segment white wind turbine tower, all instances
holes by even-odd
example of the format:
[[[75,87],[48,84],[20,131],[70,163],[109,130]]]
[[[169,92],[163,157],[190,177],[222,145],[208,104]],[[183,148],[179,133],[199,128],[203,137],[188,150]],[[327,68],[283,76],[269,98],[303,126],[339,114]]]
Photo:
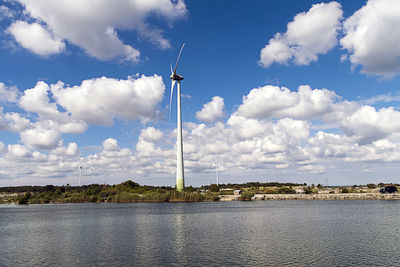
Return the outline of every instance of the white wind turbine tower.
[[[81,165],[78,167],[80,171],[79,182],[79,186],[83,185],[82,184],[82,165]]]
[[[170,114],[172,99],[174,86],[176,82],[178,83],[177,88],[177,161],[176,182],[176,186],[178,191],[183,191],[184,187],[184,172],[183,151],[182,128],[181,104],[181,82],[184,78],[176,73],[179,60],[181,54],[185,44],[183,44],[178,56],[174,71],[171,64],[171,74],[170,78],[172,79],[171,92],[170,98],[169,113]]]
[[[215,159],[214,163],[216,170],[216,184],[219,185],[219,167],[220,167],[219,163],[217,159]]]

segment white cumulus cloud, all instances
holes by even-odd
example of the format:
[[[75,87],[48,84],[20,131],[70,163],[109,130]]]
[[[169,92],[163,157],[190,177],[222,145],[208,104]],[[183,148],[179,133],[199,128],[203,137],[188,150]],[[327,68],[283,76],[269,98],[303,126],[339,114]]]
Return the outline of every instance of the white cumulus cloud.
[[[202,109],[196,113],[196,117],[198,120],[211,123],[219,120],[225,117],[224,106],[224,100],[222,97],[218,96],[214,96],[211,101],[205,104],[204,104]]]
[[[61,39],[54,36],[41,25],[37,23],[28,24],[27,22],[21,21],[17,21],[10,25],[6,32],[10,33],[19,44],[26,49],[36,54],[43,56],[47,56],[60,53],[65,50],[65,45]]]
[[[57,103],[70,113],[72,117],[91,123],[106,126],[111,126],[115,117],[122,119],[133,120],[149,120],[157,118],[157,108],[162,99],[164,94],[165,86],[161,77],[157,75],[149,76],[142,75],[141,77],[134,79],[130,77],[126,80],[122,80],[104,77],[87,80],[82,81],[81,86],[66,87],[61,81],[51,86],[51,91]]]
[[[19,93],[17,88],[13,86],[11,87],[7,87],[4,83],[0,82],[0,102],[6,103],[7,102],[13,103],[17,102],[17,100]]]
[[[359,65],[362,66],[362,72],[369,74],[390,77],[400,73],[400,51],[399,47],[400,37],[400,2],[397,0],[369,0],[366,5],[361,8],[357,11],[343,23],[344,32],[344,36],[340,41],[341,46],[348,51],[350,62],[355,66]]]
[[[46,27],[58,38],[69,42],[80,47],[91,56],[101,60],[107,60],[119,58],[125,61],[137,62],[139,60],[140,52],[130,44],[125,44],[119,36],[118,31],[134,30],[138,32],[140,36],[144,37],[161,48],[166,48],[170,47],[169,41],[163,37],[162,30],[152,27],[148,21],[148,17],[162,18],[169,24],[178,19],[185,17],[187,11],[185,3],[181,0],[176,1],[164,0],[158,0],[146,1],[138,0],[100,1],[94,0],[78,1],[62,0],[58,1],[46,0],[38,0],[34,1],[26,0],[17,0],[24,6],[26,14],[33,18],[46,24]],[[41,54],[41,50],[31,50],[35,53]]]
[[[59,127],[60,131],[64,133],[70,133],[75,134],[84,132],[88,127],[87,123],[81,120],[72,118],[67,112],[60,112],[55,102],[52,102],[49,96],[50,88],[45,82],[39,81],[33,88],[25,90],[23,94],[19,99],[18,103],[20,107],[26,111],[39,114],[40,119],[51,120],[56,123]]]
[[[395,110],[391,107],[387,108],[383,108],[377,111],[374,107],[368,106],[361,106],[356,112],[350,115],[344,119],[341,123],[341,125],[346,133],[350,135],[356,135],[360,139],[360,143],[369,143],[373,141],[385,138],[391,134],[400,132],[400,112]]]
[[[310,86],[306,85],[299,86],[298,92],[291,91],[287,88],[269,85],[263,87],[252,89],[249,94],[243,97],[243,102],[238,109],[238,113],[243,116],[250,118],[255,118],[288,117],[299,119],[308,119],[321,116],[332,111],[335,102],[338,97],[335,92],[325,89],[312,89]]]
[[[21,140],[27,147],[40,150],[48,150],[56,147],[61,138],[61,133],[57,124],[49,119],[44,121],[40,121],[33,124],[33,127],[26,130],[20,133]]]
[[[326,53],[336,45],[338,31],[342,17],[341,5],[335,1],[328,3],[324,3],[314,4],[308,11],[297,14],[292,21],[288,23],[286,34],[277,33],[261,51],[259,64],[267,68],[275,62],[282,64],[287,64],[292,58],[296,65],[307,65],[318,59],[318,55]]]
[[[28,129],[31,125],[30,121],[24,117],[19,113],[12,112],[10,113],[6,113],[4,114],[0,112],[0,130],[12,131],[13,132],[19,132],[26,130],[24,129]],[[1,108],[0,111],[2,111]]]

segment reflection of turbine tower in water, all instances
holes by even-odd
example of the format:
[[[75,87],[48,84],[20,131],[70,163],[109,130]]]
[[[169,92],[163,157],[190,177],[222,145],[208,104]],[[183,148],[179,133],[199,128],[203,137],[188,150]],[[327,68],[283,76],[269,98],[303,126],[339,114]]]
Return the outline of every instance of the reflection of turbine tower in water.
[[[80,172],[79,181],[79,186],[83,185],[82,184],[82,167],[80,164],[79,168]]]
[[[184,78],[176,73],[179,60],[180,56],[185,44],[184,43],[179,53],[175,67],[174,71],[171,64],[171,74],[170,78],[172,79],[170,102],[169,108],[171,110],[171,105],[173,93],[174,86],[176,82],[178,83],[177,88],[177,159],[176,182],[176,186],[178,191],[183,191],[184,185],[184,175],[183,152],[182,128],[181,104],[181,82]]]

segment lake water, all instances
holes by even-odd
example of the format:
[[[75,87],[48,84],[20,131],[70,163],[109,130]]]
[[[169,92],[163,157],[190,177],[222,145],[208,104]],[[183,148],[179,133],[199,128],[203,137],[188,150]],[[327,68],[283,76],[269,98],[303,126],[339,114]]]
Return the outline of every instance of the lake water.
[[[74,204],[17,206],[11,205],[0,205],[0,266],[187,266],[336,266],[387,266],[400,265],[400,201],[348,201],[275,201],[188,203]]]

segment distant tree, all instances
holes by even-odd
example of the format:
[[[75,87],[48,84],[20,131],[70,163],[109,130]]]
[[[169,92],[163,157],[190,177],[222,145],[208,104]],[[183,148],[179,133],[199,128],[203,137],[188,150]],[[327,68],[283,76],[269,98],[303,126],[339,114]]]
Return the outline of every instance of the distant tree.
[[[367,187],[370,189],[375,189],[376,187],[376,185],[372,183],[367,184]]]
[[[44,189],[45,192],[52,192],[56,190],[54,185],[46,185]]]
[[[194,192],[197,190],[192,186],[187,186],[189,187],[185,187],[184,190],[186,192],[190,192],[188,193],[193,192]]]
[[[323,189],[323,185],[319,184],[317,186],[318,189]]]
[[[32,195],[31,194],[30,192],[26,192],[24,196],[19,197],[17,201],[18,204],[27,204]]]
[[[379,182],[378,187],[384,187],[385,184],[384,183],[380,183]]]
[[[277,189],[278,194],[296,194],[296,191],[291,188],[287,187],[280,187],[279,189],[278,187],[278,191]]]
[[[210,192],[219,192],[219,190],[220,190],[218,185],[214,184],[211,184],[208,189]]]
[[[245,201],[250,201],[251,199],[255,194],[254,192],[246,191],[244,191],[240,196],[240,200]]]
[[[312,194],[313,192],[310,186],[306,187],[303,187],[303,190],[305,194]]]
[[[341,193],[349,193],[349,189],[347,188],[343,188],[341,191]]]
[[[131,188],[139,187],[140,185],[137,183],[132,181],[132,180],[128,180],[122,183],[122,185],[126,187]]]

